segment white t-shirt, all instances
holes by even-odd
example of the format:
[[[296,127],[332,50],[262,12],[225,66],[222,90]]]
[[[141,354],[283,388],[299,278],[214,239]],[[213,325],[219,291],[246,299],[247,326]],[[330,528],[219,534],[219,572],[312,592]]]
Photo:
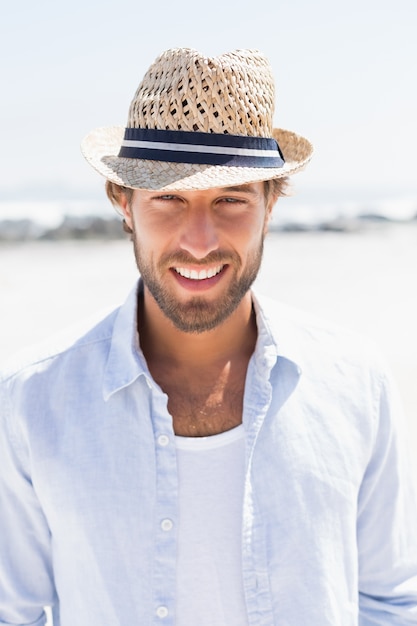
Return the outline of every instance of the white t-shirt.
[[[244,436],[243,425],[229,431],[211,437],[176,437],[179,480],[179,513],[177,579],[177,626],[244,626],[248,623],[243,588],[241,554],[242,508],[244,481]]]

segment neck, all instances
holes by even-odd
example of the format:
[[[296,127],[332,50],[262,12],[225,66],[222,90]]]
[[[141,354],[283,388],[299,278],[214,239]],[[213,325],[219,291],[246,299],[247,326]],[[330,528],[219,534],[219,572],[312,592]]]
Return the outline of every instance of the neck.
[[[178,330],[160,309],[145,286],[142,299],[139,303],[138,327],[141,347],[149,366],[163,359],[172,366],[201,367],[203,355],[205,366],[226,363],[237,358],[249,359],[255,347],[257,332],[255,317],[252,308],[252,300],[250,292],[246,294],[234,312],[222,323],[212,330],[199,333],[190,333]]]

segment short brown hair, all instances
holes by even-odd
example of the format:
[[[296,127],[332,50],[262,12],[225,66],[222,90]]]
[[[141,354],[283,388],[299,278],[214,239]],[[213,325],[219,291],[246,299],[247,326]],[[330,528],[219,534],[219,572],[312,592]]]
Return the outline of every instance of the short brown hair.
[[[264,192],[265,198],[267,206],[271,200],[273,205],[279,197],[287,196],[288,191],[290,182],[289,177],[285,176],[285,177],[278,178],[264,181]]]
[[[108,198],[114,207],[120,205],[121,196],[125,194],[129,203],[133,194],[133,189],[127,187],[121,186],[107,179],[105,185],[105,190]]]

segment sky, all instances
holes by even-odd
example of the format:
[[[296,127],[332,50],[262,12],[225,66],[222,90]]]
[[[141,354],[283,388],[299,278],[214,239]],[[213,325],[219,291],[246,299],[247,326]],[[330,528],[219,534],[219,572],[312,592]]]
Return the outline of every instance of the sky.
[[[0,27],[0,72],[2,87],[0,125],[1,142],[0,201],[63,199],[88,199],[102,193],[103,181],[84,161],[79,148],[81,139],[94,127],[126,123],[128,106],[146,69],[163,50],[173,47],[191,47],[213,56],[238,48],[257,48],[269,57],[276,81],[275,125],[307,136],[315,146],[315,157],[305,172],[297,175],[296,186],[305,194],[363,199],[373,194],[397,197],[406,195],[417,198],[416,154],[417,132],[417,2],[413,0],[351,0],[347,3],[336,0],[262,0],[200,3],[195,0],[149,2],[125,0],[74,0],[70,3],[57,0],[15,0],[3,9]]]

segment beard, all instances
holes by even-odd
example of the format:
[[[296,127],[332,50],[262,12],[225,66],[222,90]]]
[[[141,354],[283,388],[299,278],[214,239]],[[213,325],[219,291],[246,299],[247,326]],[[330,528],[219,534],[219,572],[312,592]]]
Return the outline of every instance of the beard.
[[[143,282],[164,314],[174,325],[178,330],[189,333],[202,333],[214,329],[228,318],[236,309],[254,282],[258,274],[262,259],[264,236],[258,246],[248,258],[246,265],[242,271],[242,262],[237,254],[226,254],[218,251],[210,254],[203,260],[198,261],[183,252],[167,255],[160,260],[157,266],[145,260],[141,253],[137,239],[133,233],[134,250],[137,266]],[[195,265],[226,264],[233,269],[234,275],[226,292],[220,296],[218,300],[212,301],[199,296],[193,296],[186,302],[179,301],[162,283],[158,277],[170,268],[188,263]]]

